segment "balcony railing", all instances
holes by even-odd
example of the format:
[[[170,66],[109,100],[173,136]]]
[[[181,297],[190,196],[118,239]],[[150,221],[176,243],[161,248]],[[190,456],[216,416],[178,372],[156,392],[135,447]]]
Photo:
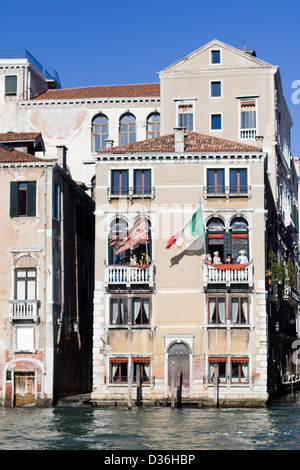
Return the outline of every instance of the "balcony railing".
[[[204,186],[204,197],[205,199],[209,197],[225,197],[227,198],[246,197],[250,198],[251,194],[251,187],[249,186],[234,186],[232,185],[228,186],[224,186],[220,185],[222,186]]]
[[[251,263],[247,265],[219,265],[219,267],[216,265],[203,264],[203,284],[205,287],[209,284],[224,284],[228,285],[235,284],[247,284],[252,287],[253,283],[253,264]]]
[[[113,198],[151,198],[153,199],[155,195],[155,188],[153,187],[140,187],[134,186],[136,187],[110,187],[107,189],[108,199],[110,200]]]
[[[38,321],[38,300],[9,300],[9,307],[10,305],[9,314],[9,321],[20,320],[32,320],[36,322]]]
[[[126,287],[130,287],[132,285],[148,285],[149,287],[153,287],[154,276],[154,272],[153,265],[145,266],[114,265],[109,265],[105,267],[105,286],[122,284],[120,285],[126,285]]]
[[[256,129],[252,128],[254,129],[241,129],[240,132],[240,139],[255,139],[256,137]]]

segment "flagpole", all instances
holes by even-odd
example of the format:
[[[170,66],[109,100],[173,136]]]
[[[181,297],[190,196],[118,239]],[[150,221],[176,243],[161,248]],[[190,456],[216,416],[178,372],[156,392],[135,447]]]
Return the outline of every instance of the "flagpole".
[[[149,255],[148,245],[149,241],[149,228],[148,219],[147,221],[147,229],[148,239],[148,243],[146,240],[146,259],[148,259]],[[144,207],[144,195],[142,195],[142,210],[143,218],[145,214]]]

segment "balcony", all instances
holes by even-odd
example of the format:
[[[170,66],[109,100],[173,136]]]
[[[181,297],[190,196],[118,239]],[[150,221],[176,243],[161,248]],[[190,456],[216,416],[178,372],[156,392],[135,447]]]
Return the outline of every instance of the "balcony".
[[[140,286],[145,285],[150,288],[152,288],[154,283],[154,265],[144,266],[115,265],[109,265],[105,267],[105,287],[107,288],[115,285],[122,285],[128,288],[135,286]]]
[[[122,187],[124,188],[109,187],[107,190],[107,196],[109,201],[112,199],[126,198],[131,199],[144,198],[148,198],[153,199],[155,196],[155,188],[151,186],[152,187]]]
[[[203,264],[203,286],[206,287],[210,284],[225,284],[228,286],[235,284],[246,284],[249,286],[253,286],[253,264],[251,263],[247,265],[225,265],[223,264],[219,265],[215,265]]]
[[[10,322],[17,321],[29,320],[33,321],[37,323],[39,318],[38,315],[38,308],[39,300],[9,300],[9,318]]]
[[[204,186],[204,197],[205,199],[213,197],[218,198],[220,197],[225,198],[250,198],[251,196],[251,187],[249,186],[234,186],[230,185],[232,186]]]

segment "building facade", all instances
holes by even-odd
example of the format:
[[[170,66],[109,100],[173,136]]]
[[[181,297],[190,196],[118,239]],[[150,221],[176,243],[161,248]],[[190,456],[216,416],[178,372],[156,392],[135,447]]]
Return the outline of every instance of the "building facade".
[[[214,405],[215,395],[214,374],[218,373],[218,401],[224,405],[249,405],[260,406],[268,400],[268,342],[267,297],[265,275],[265,192],[266,154],[258,148],[178,129],[175,133],[148,141],[100,151],[97,164],[96,207],[95,284],[93,388],[92,399],[95,403],[120,401],[127,402],[129,394],[136,398],[138,370],[142,386],[143,402],[170,403],[172,392],[172,373],[175,373],[175,387],[181,387],[182,399],[204,405]],[[199,207],[201,201],[205,234],[205,249],[197,247],[197,238],[187,239],[180,249],[175,245],[166,250],[167,240],[182,227]],[[113,238],[129,229],[144,215],[148,239],[114,256]],[[134,251],[138,260],[144,251],[149,257],[147,261],[131,261]],[[211,264],[206,261],[209,252],[213,258],[218,251],[220,265],[213,259]],[[245,250],[247,260],[240,264],[238,259],[240,250]],[[229,254],[232,260],[230,264],[225,261]]]
[[[94,400],[114,396],[124,399],[125,389],[111,382],[112,370],[121,377],[131,371],[147,371],[153,392],[147,397],[168,399],[168,357],[181,352],[189,369],[189,396],[211,401],[211,393],[203,393],[204,382],[210,391],[210,372],[216,364],[227,385],[232,386],[232,371],[247,370],[248,382],[237,390],[248,389],[243,396],[260,404],[298,374],[297,366],[292,359],[295,342],[299,336],[299,325],[298,160],[292,157],[290,135],[292,120],[283,94],[279,68],[258,58],[253,50],[234,48],[218,40],[214,40],[158,73],[159,83],[62,89],[56,73],[47,72],[29,53],[12,55],[0,54],[0,127],[4,143],[8,132],[42,133],[45,145],[36,147],[36,153],[45,151],[47,160],[56,157],[57,148],[66,145],[69,151],[68,165],[74,180],[82,182],[96,201],[96,227],[94,342]],[[157,225],[156,214],[161,218],[164,213],[176,226],[200,201],[202,205],[206,235],[206,248],[221,252],[223,264],[228,253],[234,258],[243,245],[248,250],[249,266],[242,271],[235,269],[237,280],[233,283],[226,269],[211,270],[205,265],[194,273],[190,257],[185,256],[170,268],[159,264],[167,255],[159,250],[171,224]],[[113,252],[107,246],[109,236],[113,237],[123,229],[132,227],[142,209],[147,212],[147,228],[151,234],[150,242],[140,245],[151,253],[152,265],[141,270],[122,269],[122,275],[136,278],[137,300],[127,290],[123,291],[123,297],[111,298],[111,280],[121,268],[108,268],[115,263]],[[142,327],[114,324],[109,319],[110,313],[117,323],[122,311],[130,307],[132,312],[143,311],[149,323]],[[210,308],[225,311],[229,327],[210,325],[207,314]],[[232,311],[241,313],[247,307],[247,326],[231,327]],[[182,302],[191,297],[202,305],[200,319],[195,317],[192,308],[182,306]],[[195,327],[198,337],[194,340],[172,335],[182,322],[188,336]],[[197,143],[202,135],[204,156],[196,160],[193,136]],[[176,147],[169,144],[167,136],[173,135],[174,128],[185,129],[187,134],[176,132]],[[156,333],[167,324],[162,343]],[[233,284],[240,289],[244,296],[234,297]],[[123,265],[130,261],[123,252],[120,256]],[[234,402],[235,393],[231,387],[230,402]],[[253,240],[261,240],[257,251]],[[109,364],[119,357],[120,365]],[[192,361],[199,361],[199,367],[194,368]],[[190,317],[192,328],[184,322]],[[176,320],[168,302],[174,307]],[[118,220],[108,219],[114,213]],[[238,275],[243,273],[243,283]]]
[[[30,153],[25,153],[15,149],[20,141],[29,148],[32,140],[32,134],[11,135],[10,148],[0,144],[0,181],[2,198],[0,214],[2,231],[0,276],[1,280],[1,327],[0,376],[1,404],[6,407],[33,404],[53,404],[59,396],[72,393],[83,393],[91,390],[92,317],[91,313],[93,300],[93,218],[94,204],[85,191],[72,180],[66,168],[64,147],[57,149],[59,155],[55,161],[41,159]],[[81,220],[86,220],[84,227]]]

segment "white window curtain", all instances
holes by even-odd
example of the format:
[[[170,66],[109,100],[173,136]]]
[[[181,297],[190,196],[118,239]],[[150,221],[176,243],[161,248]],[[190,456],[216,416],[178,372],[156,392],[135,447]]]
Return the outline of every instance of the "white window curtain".
[[[232,301],[232,321],[233,323],[237,323],[238,319],[239,305],[239,299],[237,298],[233,298]]]
[[[145,314],[148,321],[149,323],[149,300],[147,299],[143,299],[143,305]]]
[[[119,364],[117,363],[112,363],[111,366],[111,381],[113,382],[117,371],[118,369]]]
[[[140,299],[134,299],[133,302],[133,323],[136,324],[137,318],[139,315],[141,306],[141,302]]]
[[[248,299],[245,298],[241,300],[242,308],[242,323],[248,323]]]
[[[219,319],[220,323],[224,324],[225,322],[225,299],[223,298],[219,298],[218,301],[218,307]]]
[[[216,300],[214,299],[209,299],[209,322],[212,323],[215,321],[213,318],[215,314],[216,308]]]
[[[116,324],[117,323],[118,315],[118,300],[116,299],[112,299],[111,302],[111,322],[112,324]]]

